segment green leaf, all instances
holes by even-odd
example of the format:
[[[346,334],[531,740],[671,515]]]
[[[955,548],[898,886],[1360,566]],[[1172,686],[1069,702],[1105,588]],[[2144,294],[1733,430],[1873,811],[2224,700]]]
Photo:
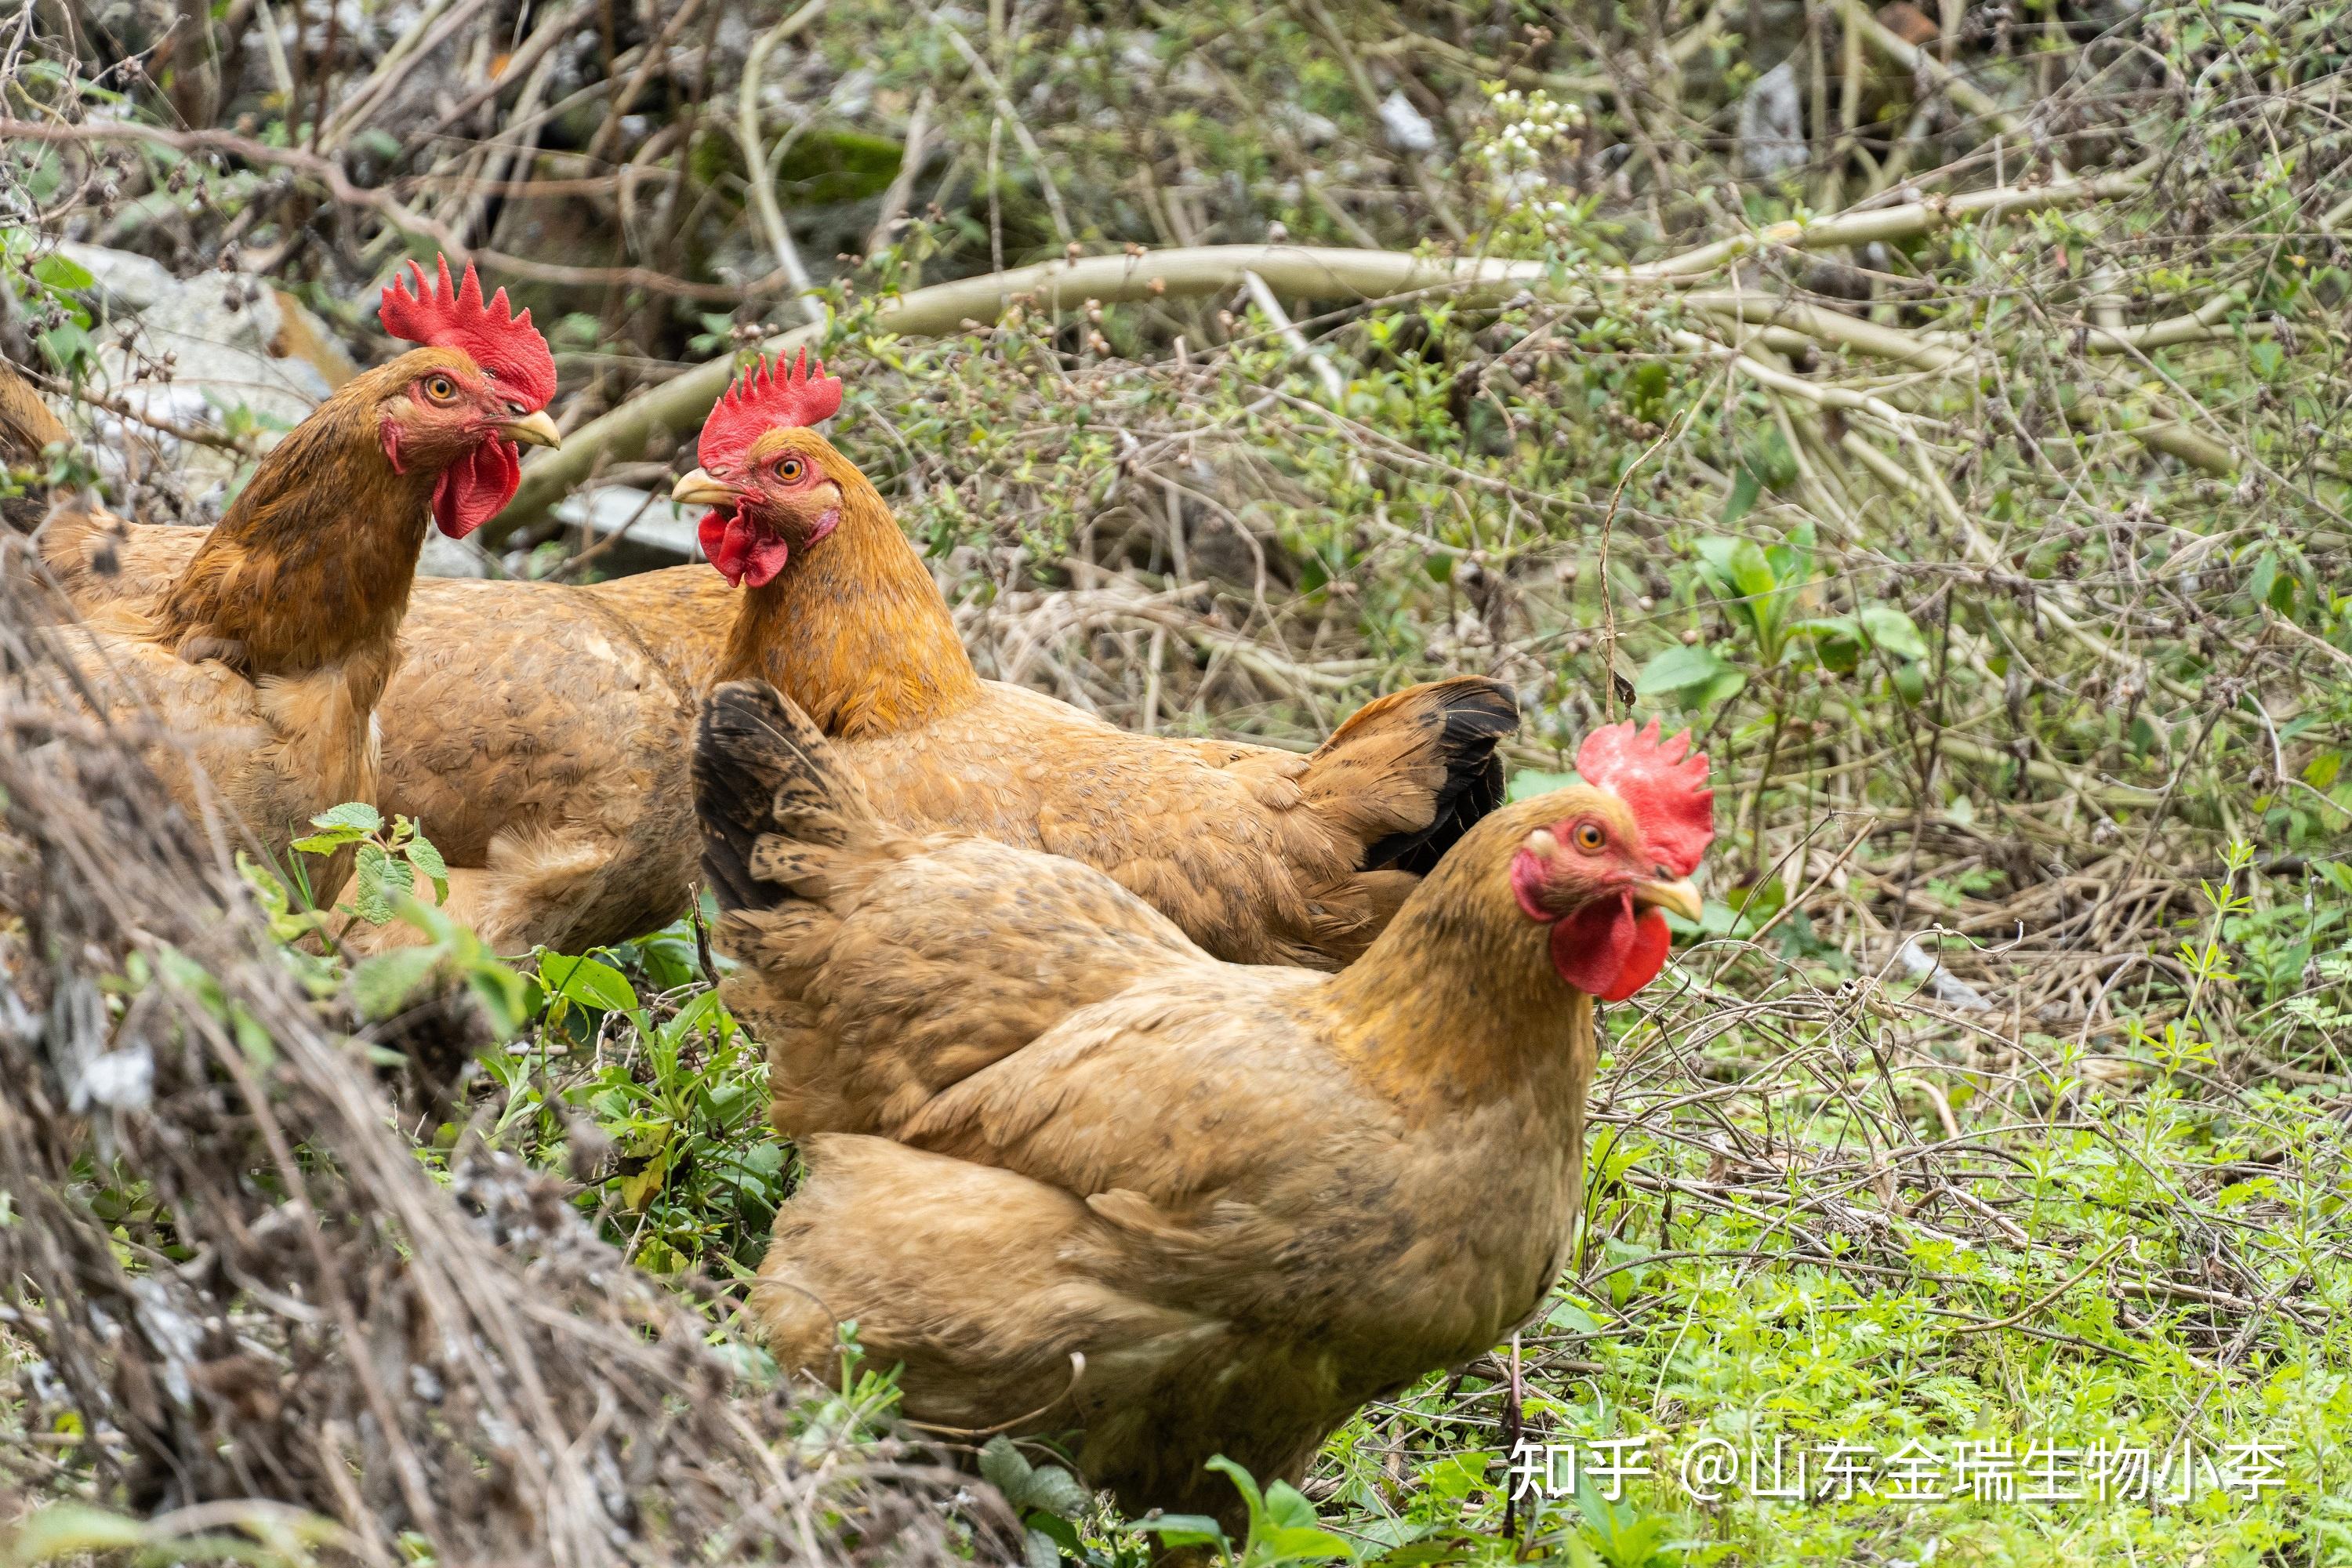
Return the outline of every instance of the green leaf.
[[[1738,522],[1751,511],[1763,489],[1762,481],[1752,468],[1742,465],[1738,471],[1719,520],[1722,524],[1727,526]]]
[[[358,848],[354,870],[352,904],[358,918],[373,924],[382,924],[393,917],[392,893],[406,891],[407,868],[404,864],[400,869],[401,885],[394,885],[391,871],[393,861],[382,847],[373,843],[362,843]]]
[[[1858,667],[1864,639],[1858,622],[1851,616],[1807,619],[1794,624],[1789,629],[1790,636],[1813,637],[1817,655],[1822,666],[1833,673],[1850,673]]]
[[[1155,1519],[1137,1522],[1129,1527],[1136,1532],[1158,1534],[1169,1546],[1221,1545],[1227,1540],[1221,1525],[1211,1516],[1192,1514],[1164,1514]]]
[[[89,271],[62,254],[52,253],[35,264],[33,273],[36,279],[48,288],[68,290],[82,290],[94,287],[96,279]]]
[[[404,851],[411,865],[432,883],[436,890],[436,903],[446,903],[448,894],[448,868],[441,852],[422,834],[421,827],[415,830],[414,836],[404,847]]]
[[[1908,615],[1895,606],[1882,604],[1870,604],[1859,611],[1859,624],[1873,644],[1900,658],[1910,660],[1925,659],[1929,652],[1922,635]]]
[[[442,956],[430,947],[410,947],[393,950],[367,957],[352,968],[350,984],[353,1005],[370,1020],[381,1020],[399,1012],[433,973]]]
[[[84,362],[92,351],[93,342],[84,326],[77,322],[68,321],[40,334],[39,342],[52,363],[61,370],[70,371]]]
[[[353,801],[341,804],[311,818],[312,826],[325,829],[352,829],[363,834],[373,834],[381,830],[383,825],[382,815],[375,806],[363,802]]]
[[[1676,645],[1663,651],[1645,665],[1634,683],[1637,696],[1657,696],[1677,692],[1715,680],[1732,668],[1706,646],[1687,647]]]
[[[1267,1516],[1275,1524],[1287,1528],[1315,1528],[1320,1523],[1313,1505],[1301,1492],[1286,1481],[1276,1480],[1265,1491]]]
[[[540,956],[539,975],[549,994],[583,1006],[609,1012],[627,1012],[639,1006],[633,986],[618,970],[596,959],[546,953]]]
[[[1000,1435],[991,1438],[979,1456],[979,1467],[982,1477],[1018,1510],[1028,1504],[1032,1466],[1008,1437]]]
[[[1203,1468],[1225,1474],[1243,1496],[1254,1532],[1265,1512],[1264,1497],[1254,1477],[1241,1465],[1221,1454],[1205,1462]]]
[[[2279,562],[2274,552],[2265,551],[2256,562],[2248,579],[2247,589],[2250,597],[2258,604],[2267,603],[2279,574]]]
[[[1027,1500],[1030,1505],[1066,1519],[1076,1519],[1084,1513],[1091,1500],[1087,1489],[1068,1471],[1055,1466],[1036,1466],[1032,1468]]]

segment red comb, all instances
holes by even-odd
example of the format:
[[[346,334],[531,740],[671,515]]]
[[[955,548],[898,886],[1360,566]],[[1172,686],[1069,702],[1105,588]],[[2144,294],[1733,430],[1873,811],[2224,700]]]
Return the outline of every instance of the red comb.
[[[1662,740],[1660,723],[1654,717],[1644,731],[1629,721],[1595,730],[1587,735],[1577,754],[1576,770],[1587,784],[1616,794],[1633,811],[1649,854],[1680,877],[1691,874],[1712,837],[1712,790],[1707,786],[1708,764],[1704,752],[1692,752],[1690,731]]]
[[[812,364],[803,347],[788,370],[760,357],[741,373],[715,406],[703,427],[698,445],[698,458],[705,469],[721,477],[731,476],[745,453],[761,435],[778,426],[812,426],[837,414],[843,400],[843,383],[825,374],[821,360]]]
[[[467,264],[461,285],[453,286],[446,257],[439,257],[437,284],[428,280],[420,264],[411,259],[415,289],[398,274],[383,289],[379,315],[383,328],[394,336],[425,345],[459,349],[534,411],[546,407],[557,386],[554,361],[544,339],[532,326],[529,310],[515,317],[503,287],[486,304],[474,264]]]

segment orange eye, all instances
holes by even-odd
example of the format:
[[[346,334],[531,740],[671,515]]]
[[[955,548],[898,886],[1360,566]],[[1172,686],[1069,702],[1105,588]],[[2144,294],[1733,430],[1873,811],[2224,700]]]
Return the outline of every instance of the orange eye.
[[[806,472],[806,466],[801,458],[789,457],[781,460],[776,466],[776,471],[780,479],[788,483],[797,483]]]
[[[436,374],[425,379],[423,389],[428,398],[436,403],[446,404],[454,401],[457,395],[457,388],[451,377]]]
[[[1580,849],[1589,853],[1599,851],[1605,846],[1606,837],[1601,827],[1596,823],[1588,821],[1579,825],[1573,834],[1574,842]]]

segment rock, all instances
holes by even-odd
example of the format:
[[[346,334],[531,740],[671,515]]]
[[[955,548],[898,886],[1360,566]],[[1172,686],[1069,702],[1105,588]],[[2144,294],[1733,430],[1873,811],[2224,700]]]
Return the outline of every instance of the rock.
[[[1768,180],[1790,170],[1802,167],[1809,160],[1796,71],[1791,61],[1785,59],[1756,79],[1739,103],[1737,128],[1740,170],[1745,178]]]
[[[92,275],[100,389],[153,417],[192,428],[247,429],[264,449],[357,372],[324,321],[264,280],[240,273],[209,273],[183,280],[149,257],[68,241],[58,251]],[[184,477],[188,493],[200,501],[218,499],[240,467],[233,452],[198,443],[183,443],[145,425],[100,412],[96,420],[102,458],[120,454],[134,440]],[[173,355],[168,381],[154,366]],[[118,329],[126,322],[135,327],[128,343]]]
[[[492,575],[497,563],[481,547],[468,540],[451,539],[436,529],[428,529],[418,558],[417,572],[420,576],[448,578],[485,578]]]
[[[1421,154],[1433,151],[1438,143],[1434,126],[1400,89],[1391,90],[1378,107],[1378,114],[1385,135],[1391,146],[1405,153]]]
[[[1990,1011],[1993,1005],[1977,988],[1943,968],[1937,956],[1929,953],[1916,935],[1907,939],[1897,951],[1896,959],[1907,975],[1921,981],[1925,989],[1937,1000],[1962,1011],[1976,1012]]]
[[[624,485],[604,485],[576,494],[557,504],[552,512],[560,521],[606,536],[625,531],[629,542],[691,561],[701,559],[698,531],[706,508],[682,509],[667,496]]]

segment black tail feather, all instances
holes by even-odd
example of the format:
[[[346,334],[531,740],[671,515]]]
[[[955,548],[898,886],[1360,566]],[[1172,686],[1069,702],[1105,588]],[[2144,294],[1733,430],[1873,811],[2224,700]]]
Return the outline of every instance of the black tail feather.
[[[810,720],[765,681],[735,681],[719,686],[710,694],[699,719],[693,764],[696,806],[703,833],[703,872],[722,910],[774,908],[788,896],[783,889],[761,878],[753,867],[760,838],[773,835],[805,842],[840,844],[857,825],[871,820],[861,787]]]
[[[1471,826],[1503,803],[1506,794],[1505,768],[1496,748],[1519,726],[1519,710],[1511,688],[1489,678],[1458,678],[1444,683],[1439,744],[1446,762],[1446,773],[1430,822],[1423,828],[1388,836],[1368,847],[1360,870],[1396,869],[1424,876]]]

